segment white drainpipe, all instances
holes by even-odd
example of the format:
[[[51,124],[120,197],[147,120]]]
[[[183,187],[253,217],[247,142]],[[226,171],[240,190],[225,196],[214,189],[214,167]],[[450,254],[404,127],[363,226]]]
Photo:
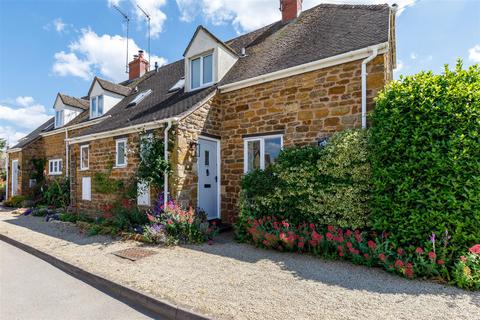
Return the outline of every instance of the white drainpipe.
[[[168,121],[167,125],[164,131],[164,157],[165,161],[168,161],[168,133],[172,125],[172,121]],[[168,173],[166,170],[164,173],[164,210],[167,206],[168,198]]]
[[[7,151],[6,154],[6,189],[5,200],[9,199],[8,198],[9,184],[9,169],[8,171],[9,165],[9,155]],[[8,149],[8,146],[5,148]]]
[[[374,59],[378,54],[378,47],[376,46],[372,48],[372,54],[368,57],[362,61],[361,69],[361,73],[362,95],[361,107],[362,113],[362,128],[365,129],[367,128],[367,83],[366,79],[367,75],[366,68],[367,63]]]
[[[66,177],[69,177],[69,152],[68,147],[69,149],[68,140],[68,130],[69,129],[65,128],[65,164],[65,173]]]

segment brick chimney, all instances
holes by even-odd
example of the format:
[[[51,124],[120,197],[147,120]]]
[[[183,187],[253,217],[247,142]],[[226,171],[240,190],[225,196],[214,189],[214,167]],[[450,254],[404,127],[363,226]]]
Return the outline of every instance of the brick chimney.
[[[280,10],[282,13],[282,21],[285,23],[297,18],[300,13],[302,9],[302,4],[303,0],[280,0]]]
[[[134,55],[134,59],[130,62],[129,63],[129,80],[131,80],[140,77],[146,73],[144,72],[147,72],[149,68],[149,62],[144,58],[144,54],[143,50],[139,50],[138,55]]]

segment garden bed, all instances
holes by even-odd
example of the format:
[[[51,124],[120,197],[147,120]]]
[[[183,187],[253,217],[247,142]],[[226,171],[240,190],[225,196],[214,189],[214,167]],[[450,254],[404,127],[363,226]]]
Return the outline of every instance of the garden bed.
[[[76,232],[74,224],[58,222],[45,222],[42,218],[17,216],[6,213],[0,213],[0,233],[62,259],[88,271],[155,297],[165,299],[219,319],[278,319],[279,315],[285,318],[305,319],[310,318],[337,319],[409,319],[413,318],[432,319],[471,319],[480,318],[480,293],[464,291],[456,288],[423,281],[404,279],[382,271],[339,261],[329,261],[305,255],[262,250],[247,245],[235,243],[231,236],[222,234],[213,245],[190,245],[170,247],[147,246],[158,253],[133,262],[114,256],[113,252],[134,247],[146,247],[142,242],[115,240],[108,236],[88,236]]]

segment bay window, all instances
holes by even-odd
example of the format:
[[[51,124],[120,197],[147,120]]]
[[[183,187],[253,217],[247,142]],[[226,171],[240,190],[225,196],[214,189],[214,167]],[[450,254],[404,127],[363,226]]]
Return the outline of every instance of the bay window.
[[[246,138],[244,140],[244,172],[247,173],[257,169],[261,169],[263,170],[273,163],[278,156],[283,146],[283,135],[271,135],[269,136],[262,136]]]

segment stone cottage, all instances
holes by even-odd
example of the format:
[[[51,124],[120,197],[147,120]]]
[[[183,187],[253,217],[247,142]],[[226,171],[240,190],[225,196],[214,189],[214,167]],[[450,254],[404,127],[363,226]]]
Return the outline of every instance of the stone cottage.
[[[203,208],[211,219],[219,218],[231,223],[236,217],[242,175],[256,168],[263,169],[275,160],[282,148],[295,145],[314,144],[333,132],[349,128],[367,126],[367,112],[372,109],[374,96],[391,80],[396,61],[395,32],[395,8],[387,5],[342,5],[322,4],[302,12],[302,0],[282,0],[282,20],[228,41],[223,41],[200,25],[186,46],[183,59],[151,70],[141,51],[130,63],[129,80],[118,85],[95,77],[86,97],[75,100],[83,107],[78,109],[79,114],[67,123],[74,98],[61,99],[55,109],[63,112],[63,123],[57,116],[33,132],[9,151],[9,196],[28,188],[26,160],[34,154],[44,156],[48,161],[63,160],[61,165],[53,163],[53,172],[57,167],[70,178],[72,206],[82,211],[96,212],[115,197],[95,192],[93,175],[107,172],[112,179],[128,181],[134,176],[140,159],[141,136],[152,133],[171,142],[165,152],[172,165],[172,172],[165,176],[165,191],[183,204]],[[147,186],[140,186],[137,204],[147,206],[154,204],[157,194]]]

